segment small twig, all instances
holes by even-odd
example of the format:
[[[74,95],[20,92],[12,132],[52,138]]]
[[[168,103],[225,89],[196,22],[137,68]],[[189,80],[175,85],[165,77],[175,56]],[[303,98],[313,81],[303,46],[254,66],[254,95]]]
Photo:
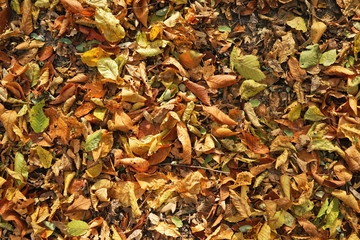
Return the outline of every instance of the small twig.
[[[168,165],[180,167],[194,168],[198,169],[202,169],[211,171],[221,173],[227,174],[230,173],[225,171],[219,170],[217,170],[205,167],[199,166],[193,166],[181,164],[180,164],[165,163],[161,164],[158,165]]]

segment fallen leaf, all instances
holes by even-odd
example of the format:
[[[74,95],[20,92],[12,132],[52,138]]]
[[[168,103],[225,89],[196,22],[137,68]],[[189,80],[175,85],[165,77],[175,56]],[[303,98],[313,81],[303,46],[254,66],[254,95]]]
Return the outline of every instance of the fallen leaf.
[[[206,81],[209,87],[213,89],[223,88],[235,84],[237,81],[237,77],[234,75],[213,75],[206,79]]]
[[[222,123],[222,124],[226,124],[230,126],[238,125],[237,124],[237,123],[227,115],[218,109],[218,108],[214,106],[206,107],[208,106],[203,106],[203,110],[207,113],[211,115],[216,121]]]
[[[32,10],[32,4],[31,0],[24,0],[22,10],[22,16],[20,28],[23,30],[26,35],[30,35],[30,34],[33,30]]]
[[[111,43],[115,43],[120,41],[121,40],[125,37],[125,31],[123,27],[121,26],[120,21],[109,11],[104,10],[106,9],[100,8],[96,8],[95,15],[95,19],[96,25],[99,30],[104,36],[107,41]]]
[[[184,85],[193,93],[206,105],[211,105],[210,100],[210,98],[206,89],[202,86],[191,81],[187,81],[183,83],[185,84]]]

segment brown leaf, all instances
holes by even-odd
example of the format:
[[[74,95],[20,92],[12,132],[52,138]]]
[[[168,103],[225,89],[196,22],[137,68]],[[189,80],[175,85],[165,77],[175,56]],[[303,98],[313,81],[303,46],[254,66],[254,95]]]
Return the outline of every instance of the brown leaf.
[[[326,236],[325,236],[318,231],[316,226],[308,220],[303,218],[299,218],[301,219],[298,219],[299,224],[303,227],[306,233],[309,234],[312,239],[322,240],[323,239],[327,239]]]
[[[24,0],[22,10],[22,19],[20,27],[21,31],[22,29],[26,35],[30,35],[30,34],[33,30],[32,10],[32,1],[30,0]]]
[[[234,132],[229,129],[224,127],[214,126],[211,130],[211,132],[215,137],[220,138],[225,138],[230,136],[234,136],[240,133],[236,132]]]
[[[18,98],[21,99],[25,99],[25,97],[22,87],[16,82],[9,82],[5,84],[5,87]]]
[[[349,194],[349,196],[344,190],[334,189],[331,193],[332,195],[345,203],[345,204],[353,209],[358,213],[360,212],[360,209],[359,204],[353,195]]]
[[[179,140],[182,144],[183,150],[183,154],[182,152],[183,159],[182,163],[185,164],[191,164],[191,149],[192,149],[190,137],[186,126],[185,123],[181,122],[178,122],[176,126],[178,138]]]
[[[211,115],[216,121],[220,123],[225,124],[232,126],[237,125],[237,123],[227,115],[221,111],[215,106],[209,106],[211,107],[203,106],[203,110],[207,113]]]
[[[206,80],[206,81],[209,87],[213,89],[223,88],[229,86],[230,86],[237,82],[237,76],[233,75],[215,75],[210,77]]]
[[[114,131],[118,130],[123,132],[127,132],[132,129],[133,125],[133,123],[131,119],[122,109],[118,109],[114,114],[113,119],[108,121],[107,124],[110,131]]]
[[[2,61],[9,64],[11,61],[10,57],[4,52],[2,51],[0,51],[0,61]],[[0,15],[0,19],[2,19],[1,16],[1,12]]]
[[[53,46],[49,45],[50,46],[46,46],[41,49],[38,54],[39,58],[38,60],[41,61],[43,61],[47,59],[52,55],[54,51]]]
[[[346,68],[341,66],[331,66],[326,69],[322,72],[328,75],[336,75],[334,76],[344,77],[351,76],[355,75],[355,73],[349,69]]]
[[[344,166],[343,162],[339,162],[334,165],[334,171],[337,177],[340,181],[348,182],[352,179],[352,175],[351,171]]]
[[[60,92],[60,93],[56,98],[55,100],[50,102],[50,104],[58,104],[63,102],[74,95],[75,95],[77,87],[77,85],[73,83],[68,83],[68,84],[64,86]]]
[[[148,27],[148,25],[147,23],[149,10],[148,9],[148,0],[134,0],[133,3],[133,11],[138,20],[146,27]]]
[[[306,70],[302,68],[300,68],[299,63],[299,62],[295,57],[291,56],[290,57],[288,61],[288,64],[291,75],[295,80],[300,81],[302,82],[306,76]]]
[[[351,171],[356,172],[360,171],[360,153],[355,145],[352,145],[352,146],[345,150],[345,160],[348,166]]]
[[[240,196],[232,189],[230,189],[230,195],[231,201],[236,209],[240,214],[243,218],[248,218],[251,214],[251,209],[246,199]]]
[[[80,73],[76,75],[72,78],[67,80],[67,82],[72,83],[80,83],[85,82],[89,80],[89,76],[86,75],[82,73]]]
[[[26,222],[22,220],[20,215],[14,211],[12,210],[7,210],[9,211],[5,211],[1,216],[5,221],[13,221],[17,224],[16,225],[20,232],[21,237],[24,237],[25,233],[26,235],[27,226]]]
[[[83,197],[85,196],[80,195],[68,208],[66,211],[68,213],[72,212],[85,210],[89,210],[91,203],[90,199]]]
[[[5,1],[6,7],[4,7],[0,13],[0,20],[1,18],[0,25],[0,33],[1,35],[4,31],[9,21],[12,14],[11,9],[7,6],[9,6],[8,1],[8,0]]]
[[[210,100],[210,98],[206,89],[206,88],[198,84],[191,81],[188,81],[184,82],[184,85],[193,93],[206,105],[211,105]]]
[[[148,161],[150,165],[156,165],[164,161],[170,152],[171,148],[172,147],[162,147],[164,148],[160,148],[157,152],[152,155],[151,156]]]
[[[190,75],[189,74],[183,67],[175,58],[171,57],[169,57],[169,58],[165,60],[162,64],[165,65],[172,65],[176,67],[181,75],[185,77],[190,78]]]
[[[2,112],[0,112],[0,120],[2,123],[6,131],[6,133],[10,139],[12,141],[14,141],[16,139],[16,135],[14,131],[14,126],[16,125],[17,119],[17,115],[16,111],[10,110],[6,110]],[[0,105],[2,106],[1,103]]]
[[[164,173],[157,172],[152,174],[144,173],[139,173],[135,174],[135,177],[142,189],[147,190],[156,190],[164,186],[168,181],[168,179]]]

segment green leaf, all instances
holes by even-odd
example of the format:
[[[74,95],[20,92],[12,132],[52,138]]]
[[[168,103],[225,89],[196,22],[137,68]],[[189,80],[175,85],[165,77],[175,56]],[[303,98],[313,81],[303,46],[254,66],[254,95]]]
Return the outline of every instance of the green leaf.
[[[137,52],[142,55],[148,57],[156,56],[157,55],[162,53],[162,50],[158,47],[154,48],[140,48],[136,49],[136,53]]]
[[[24,104],[22,108],[21,108],[17,114],[18,117],[23,116],[28,112],[28,105]]]
[[[306,120],[314,121],[319,121],[323,120],[327,118],[320,110],[320,109],[313,105],[312,107],[311,105],[305,113],[304,118]]]
[[[87,137],[85,145],[85,151],[89,152],[90,151],[97,149],[99,145],[99,143],[101,139],[102,131],[100,130],[97,131]]]
[[[103,77],[107,79],[111,79],[116,80],[119,75],[119,71],[118,66],[116,62],[110,58],[100,58],[102,59],[98,60],[97,65],[98,70]]]
[[[21,9],[20,5],[19,0],[14,0],[10,2],[12,8],[17,14],[21,14]]]
[[[261,103],[258,99],[253,99],[249,101],[254,108],[258,107]]]
[[[31,108],[29,116],[30,124],[35,133],[39,133],[44,131],[47,127],[49,124],[49,119],[44,113],[43,108],[45,105],[45,100],[42,100],[36,104]]]
[[[79,220],[73,220],[67,224],[67,231],[73,236],[80,236],[85,234],[88,230],[89,226],[86,222]]]
[[[16,151],[15,156],[14,171],[24,178],[26,181],[28,177],[28,165],[27,167],[26,162],[23,155],[21,153],[17,152]]]
[[[52,154],[48,151],[44,149],[40,146],[38,146],[36,150],[37,150],[37,153],[40,160],[44,168],[49,168],[51,167],[51,163],[53,158]]]
[[[330,199],[326,198],[316,217],[317,218],[319,218],[323,216],[324,215],[325,215],[327,209],[328,209],[329,204],[329,200]]]
[[[239,91],[240,94],[242,99],[246,100],[254,96],[266,88],[267,86],[266,84],[262,84],[257,82],[253,80],[245,80],[241,85]]]
[[[225,25],[222,25],[218,27],[218,30],[221,32],[227,32],[225,31],[230,32],[231,32],[231,28]]]
[[[339,200],[336,198],[334,198],[330,203],[326,211],[326,223],[323,227],[323,229],[330,228],[332,227],[339,214]]]
[[[335,64],[336,58],[336,54],[337,56],[336,49],[331,49],[333,50],[330,50],[326,52],[324,52],[321,56],[319,63],[325,66],[329,66],[333,64],[334,62]]]
[[[290,25],[290,27],[303,32],[306,32],[307,30],[306,24],[303,18],[299,17],[294,17],[294,18],[286,22],[289,27]]]
[[[311,45],[307,47],[308,50],[301,52],[299,62],[300,67],[303,68],[308,68],[316,65],[317,64],[318,64],[320,57],[320,49],[318,44],[314,44],[316,45]]]
[[[335,151],[336,149],[335,147],[329,140],[325,139],[313,139],[312,141],[311,150],[315,150],[330,151]]]
[[[245,233],[252,229],[252,226],[250,225],[244,225],[239,227],[239,231],[243,232],[244,233]]]
[[[173,217],[172,215],[171,220],[175,225],[175,226],[179,228],[183,227],[183,222],[178,217],[174,216]]]
[[[258,61],[256,56],[251,55],[239,56],[241,50],[237,49],[239,48],[234,47],[231,54],[230,59],[230,67],[233,71],[234,69],[241,75],[246,79],[252,79],[256,81],[260,81],[264,79],[266,77],[264,73],[260,70],[260,66],[259,61]]]
[[[305,202],[300,205],[294,205],[293,204],[292,209],[294,213],[294,214],[300,217],[302,216],[313,209],[314,205],[314,203],[310,200],[309,199],[305,201]]]
[[[355,61],[357,61],[357,55],[360,50],[360,33],[356,34],[356,35],[354,39],[354,45],[353,50],[354,48],[353,52],[354,50]]]
[[[28,62],[28,68],[25,72],[25,76],[31,81],[31,87],[34,87],[37,83],[40,77],[40,68],[38,64],[34,62],[30,62],[29,64]]]

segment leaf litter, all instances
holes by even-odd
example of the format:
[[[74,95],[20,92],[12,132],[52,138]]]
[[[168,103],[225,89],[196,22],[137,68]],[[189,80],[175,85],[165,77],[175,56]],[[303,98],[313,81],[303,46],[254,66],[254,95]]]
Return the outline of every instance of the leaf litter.
[[[129,0],[125,1],[85,0],[13,0],[0,3],[0,77],[0,239],[7,239],[226,239],[359,239],[358,230],[360,206],[359,182],[360,161],[358,101],[359,97],[358,54],[360,50],[359,13],[355,1],[233,1],[174,0],[168,1]]]

